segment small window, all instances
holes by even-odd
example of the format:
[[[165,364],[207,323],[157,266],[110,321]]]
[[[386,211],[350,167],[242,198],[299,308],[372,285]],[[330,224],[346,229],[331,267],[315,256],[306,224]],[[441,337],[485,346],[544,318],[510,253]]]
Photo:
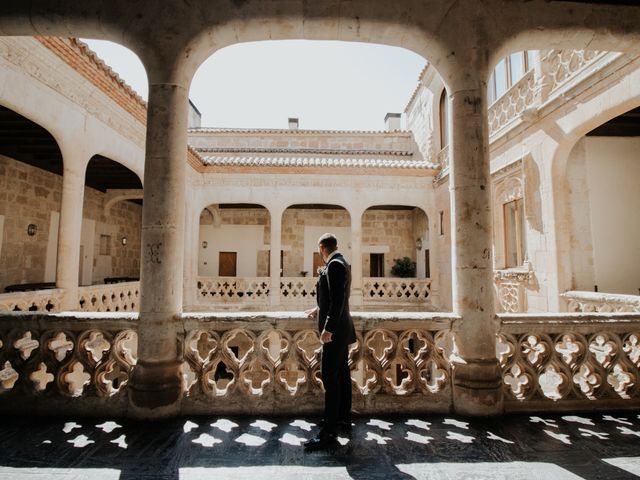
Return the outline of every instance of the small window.
[[[378,253],[370,253],[370,277],[384,277],[384,254]]]
[[[503,205],[504,225],[504,233],[505,267],[509,268],[522,265],[524,261],[524,220],[522,199],[517,199]]]
[[[500,97],[505,93],[509,86],[508,84],[507,67],[507,63],[506,59],[502,59],[496,66],[494,73],[495,78],[496,98]]]
[[[443,234],[444,236],[444,213],[445,212],[441,211],[439,213],[439,228],[441,237]]]
[[[449,105],[448,96],[445,88],[442,92],[440,100],[440,131],[441,149],[445,148],[449,143]]]
[[[425,249],[425,278],[431,278],[430,269],[430,253],[429,249]]]
[[[109,235],[100,235],[100,245],[99,249],[100,255],[104,255],[108,256],[111,255],[111,236]]]
[[[524,75],[525,71],[525,59],[524,52],[517,52],[509,56],[510,84],[511,86],[518,82]]]

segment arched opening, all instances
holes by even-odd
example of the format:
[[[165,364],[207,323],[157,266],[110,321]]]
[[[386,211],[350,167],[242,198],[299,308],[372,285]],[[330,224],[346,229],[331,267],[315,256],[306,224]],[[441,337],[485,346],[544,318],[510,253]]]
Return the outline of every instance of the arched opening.
[[[362,252],[363,300],[364,305],[387,307],[400,310],[429,307],[431,287],[431,272],[433,261],[431,256],[429,224],[428,218],[424,210],[418,207],[399,205],[379,205],[368,208],[362,215]]]
[[[121,164],[103,156],[95,155],[89,162],[86,169],[82,227],[80,249],[79,286],[139,281],[140,273],[140,257],[142,202],[142,184],[140,178],[133,172]]]
[[[318,251],[318,240],[321,235],[328,232],[333,233],[338,238],[338,248],[345,256],[348,261],[352,261],[352,244],[351,219],[348,211],[342,206],[327,204],[295,204],[290,206],[284,211],[282,219],[281,254],[282,275],[281,282],[281,303],[292,307],[303,308],[315,305],[315,283],[320,269],[324,267],[324,262]]]
[[[200,214],[199,227],[197,287],[198,291],[197,304],[199,308],[252,308],[263,307],[269,304],[270,248],[269,244],[271,220],[268,210],[261,205],[249,203],[223,203],[207,205]]]
[[[56,254],[62,185],[63,164],[61,151],[55,139],[46,129],[8,108],[0,105],[0,291],[12,292],[55,288]]]
[[[569,154],[566,170],[567,181],[569,185],[568,206],[570,210],[570,233],[572,274],[571,290],[633,295],[640,295],[640,251],[637,245],[637,239],[640,235],[640,192],[637,187],[640,176],[640,159],[637,154],[640,149],[640,108],[635,108],[606,122],[588,133],[577,142]]]

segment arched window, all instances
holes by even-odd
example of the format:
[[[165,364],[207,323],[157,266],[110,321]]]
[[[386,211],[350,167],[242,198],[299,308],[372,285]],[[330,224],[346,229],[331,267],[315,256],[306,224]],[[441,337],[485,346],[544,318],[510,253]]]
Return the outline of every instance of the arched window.
[[[446,90],[447,89],[443,89],[440,99],[440,143],[441,149],[445,148],[449,143],[449,107],[448,96]]]

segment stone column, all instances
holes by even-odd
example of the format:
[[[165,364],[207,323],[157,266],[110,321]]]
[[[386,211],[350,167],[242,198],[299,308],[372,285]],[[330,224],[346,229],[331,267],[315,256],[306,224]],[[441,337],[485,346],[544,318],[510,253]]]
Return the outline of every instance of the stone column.
[[[183,298],[183,308],[186,310],[192,310],[195,306],[198,300],[197,285],[198,269],[199,265],[200,239],[199,235],[200,227],[199,223],[200,219],[200,212],[190,211],[188,209],[187,213],[185,229],[185,252]],[[191,201],[195,201],[192,197]],[[189,204],[194,206],[194,203]]]
[[[151,80],[150,85],[148,107],[145,164],[144,198],[142,220],[140,306],[140,315],[138,331],[138,362],[135,368],[130,388],[130,410],[133,415],[142,418],[151,418],[178,414],[182,395],[182,383],[177,345],[177,332],[182,330],[181,321],[183,290],[184,235],[185,223],[185,174],[187,150],[187,117],[188,85],[177,82]]]
[[[462,362],[454,365],[453,378],[453,403],[456,413],[472,415],[489,415],[502,413],[502,387],[501,370],[495,355],[495,339],[497,331],[493,289],[491,193],[488,143],[487,105],[486,84],[482,81],[484,69],[467,67],[465,71],[465,85],[461,88],[452,88],[451,100],[452,126],[450,189],[451,193],[452,275],[453,311],[463,318],[456,331],[456,340]]]
[[[79,273],[80,263],[80,249],[82,225],[85,176],[86,166],[88,158],[84,153],[76,152],[68,152],[63,148],[63,161],[64,165],[60,219],[58,238],[56,276],[56,286],[65,290],[60,310],[78,310],[79,305],[78,300]]]
[[[269,210],[270,216],[270,289],[269,293],[271,306],[280,306],[281,299],[280,292],[281,274],[280,269],[280,265],[282,230],[282,217],[283,213],[282,209]]]
[[[362,262],[362,221],[363,211],[350,211],[351,221],[351,259],[347,259],[351,261],[351,288],[350,305],[359,306],[363,305],[363,285]]]

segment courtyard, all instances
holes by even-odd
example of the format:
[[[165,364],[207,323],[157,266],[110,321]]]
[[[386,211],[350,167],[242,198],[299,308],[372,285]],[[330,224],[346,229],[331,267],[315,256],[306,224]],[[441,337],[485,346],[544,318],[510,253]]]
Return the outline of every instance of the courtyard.
[[[0,479],[22,480],[47,478],[52,480],[91,478],[95,480],[168,479],[317,479],[537,479],[624,479],[640,477],[640,415],[635,411],[580,414],[509,415],[493,418],[469,418],[451,415],[360,416],[355,418],[351,435],[338,437],[341,445],[330,451],[305,452],[301,444],[314,434],[318,417],[235,417],[203,416],[142,423],[126,419],[4,417],[0,429],[0,448],[2,455]]]

